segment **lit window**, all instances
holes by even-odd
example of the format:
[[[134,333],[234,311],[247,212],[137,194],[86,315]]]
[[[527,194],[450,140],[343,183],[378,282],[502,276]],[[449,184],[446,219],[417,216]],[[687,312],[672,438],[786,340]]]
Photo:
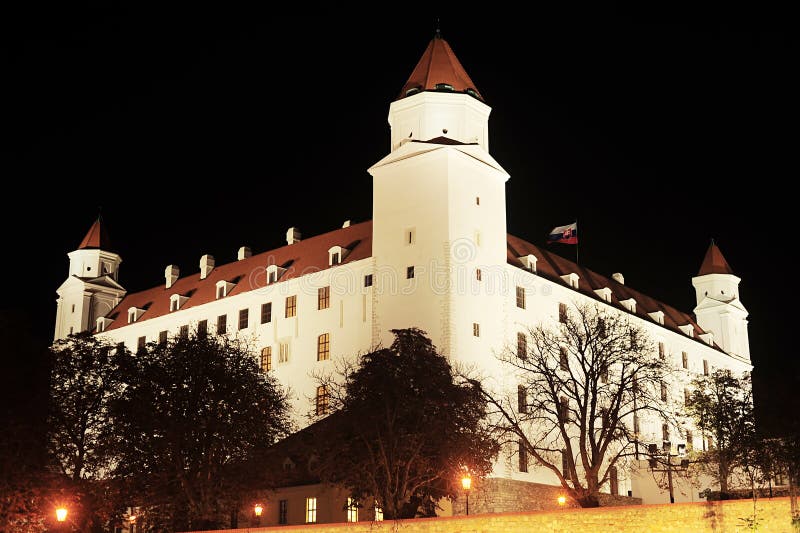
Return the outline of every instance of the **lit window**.
[[[373,284],[373,274],[369,274],[364,276],[364,287],[371,287]]]
[[[306,498],[306,523],[315,523],[317,520],[317,499],[312,497],[313,498]]]
[[[198,336],[198,337],[202,338],[206,336],[207,335],[208,327],[208,321],[206,320],[202,320],[198,322],[197,332]]]
[[[261,352],[261,368],[263,372],[269,372],[272,368],[272,347],[264,347]]]
[[[318,336],[317,355],[317,361],[330,360],[330,333],[325,333]]]
[[[279,363],[285,363],[289,361],[290,350],[290,346],[288,342],[281,342],[279,345]]]
[[[683,369],[687,369],[689,368],[688,363],[688,353],[684,351],[683,353],[682,351],[682,367]]]
[[[220,315],[217,319],[217,333],[218,335],[225,334],[227,330],[227,315]]]
[[[261,324],[263,324],[271,322],[272,312],[272,306],[271,302],[262,304],[261,309]]]
[[[249,327],[249,309],[243,309],[239,311],[239,318],[238,329],[240,330],[245,329]]]
[[[524,360],[527,359],[528,354],[527,349],[527,338],[525,333],[519,332],[517,335],[517,357]]]
[[[516,288],[516,305],[518,308],[525,309],[526,305],[525,298],[525,288],[518,286]]]
[[[567,321],[567,307],[565,303],[559,303],[559,322],[562,323],[566,323]]]
[[[288,318],[296,316],[296,295],[286,297],[285,306],[285,318]]]
[[[346,502],[347,510],[347,522],[358,522],[358,505],[357,501],[352,498],[348,497]]]
[[[330,302],[330,286],[325,286],[327,287],[322,287],[318,289],[318,309],[320,310],[329,308]]]
[[[479,323],[473,323],[473,336],[475,337],[479,337],[480,335],[480,327]]]
[[[329,406],[329,394],[328,390],[326,386],[318,386],[316,392],[316,396],[315,400],[316,404],[316,414],[319,416],[328,414]]]
[[[415,277],[415,271],[414,266],[408,266],[407,269],[407,279],[411,279]]]

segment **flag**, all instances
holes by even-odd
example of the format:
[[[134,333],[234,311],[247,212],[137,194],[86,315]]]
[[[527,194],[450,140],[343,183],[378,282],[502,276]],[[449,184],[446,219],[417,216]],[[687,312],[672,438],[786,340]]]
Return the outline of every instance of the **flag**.
[[[577,222],[570,224],[553,228],[548,236],[548,244],[556,242],[556,243],[571,244],[578,244],[578,239]]]

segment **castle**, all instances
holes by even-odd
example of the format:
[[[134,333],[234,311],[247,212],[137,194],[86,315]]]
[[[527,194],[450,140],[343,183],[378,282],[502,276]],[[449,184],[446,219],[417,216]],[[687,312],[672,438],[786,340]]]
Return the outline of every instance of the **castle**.
[[[55,339],[87,329],[132,349],[195,329],[212,333],[246,335],[258,346],[261,367],[292,388],[296,420],[304,425],[306,412],[324,409],[325,394],[310,375],[340,357],[351,357],[392,341],[391,329],[416,326],[427,332],[443,355],[492,374],[500,364],[492,355],[514,344],[528,325],[558,320],[560,304],[593,302],[628,316],[648,332],[682,372],[679,383],[721,367],[737,373],[751,371],[746,312],[739,298],[739,281],[715,244],[711,243],[697,276],[691,279],[698,300],[692,316],[627,286],[621,273],[606,277],[506,232],[505,184],[509,176],[489,152],[488,120],[491,110],[446,41],[436,34],[397,97],[390,105],[391,152],[368,169],[373,178],[373,220],[343,225],[327,233],[303,239],[297,228],[288,228],[285,246],[258,253],[241,246],[236,262],[217,265],[212,255],[200,256],[199,270],[183,274],[177,265],[167,265],[163,284],[128,294],[118,274],[122,258],[114,252],[99,218],[76,249],[69,253],[69,278],[59,287]],[[541,470],[521,471],[513,460],[500,461],[493,476],[517,481],[555,484],[555,477]],[[664,493],[624,474],[610,491],[642,498],[645,503],[665,502]],[[688,443],[675,427],[669,440],[659,421],[642,421],[641,433],[651,442],[671,440],[673,445],[703,447],[701,433],[695,432]],[[677,382],[669,389],[682,406],[683,386]]]

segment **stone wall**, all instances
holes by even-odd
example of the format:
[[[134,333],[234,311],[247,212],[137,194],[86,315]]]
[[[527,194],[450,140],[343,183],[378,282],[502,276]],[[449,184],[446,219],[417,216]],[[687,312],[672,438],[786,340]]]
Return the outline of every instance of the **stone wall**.
[[[471,490],[469,498],[470,514],[497,513],[548,510],[557,510],[561,507],[558,503],[558,497],[566,494],[562,487],[500,478],[489,478],[483,480]],[[600,503],[602,507],[641,504],[641,499],[624,496],[615,496],[608,494],[601,494]],[[453,515],[465,515],[466,498],[460,497],[453,501]],[[578,508],[577,504],[568,500],[564,505],[565,508]]]
[[[753,509],[752,501],[735,500],[731,501],[629,506],[586,509],[566,509],[520,513],[505,513],[411,520],[399,522],[363,522],[348,524],[327,524],[229,530],[225,532],[273,533],[291,531],[307,531],[314,533],[457,533],[463,532],[476,533],[529,533],[533,531],[543,531],[565,533],[592,533],[604,531],[668,533],[682,532],[705,533],[726,533],[746,530],[744,518],[751,517]],[[758,531],[766,533],[792,533],[789,498],[777,498],[770,500],[759,500],[757,504],[759,522]]]

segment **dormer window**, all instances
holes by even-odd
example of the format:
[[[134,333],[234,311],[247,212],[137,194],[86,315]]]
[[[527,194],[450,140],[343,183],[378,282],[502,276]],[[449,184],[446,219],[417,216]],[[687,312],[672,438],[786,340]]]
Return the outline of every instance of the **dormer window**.
[[[130,324],[136,322],[142,315],[147,309],[132,307],[128,309],[128,323]]]
[[[329,254],[329,266],[334,266],[340,264],[344,259],[349,251],[348,249],[340,246],[333,246],[328,250]]]
[[[636,301],[634,298],[630,298],[625,300],[620,301],[620,304],[624,306],[629,312],[633,313],[636,313]]]
[[[664,315],[663,311],[655,311],[657,312],[648,313],[649,316],[657,323],[663,325],[664,323]]]
[[[603,300],[607,302],[611,302],[612,294],[612,290],[608,287],[603,287],[603,288],[595,290],[594,292]]]
[[[268,284],[276,283],[286,271],[286,269],[275,265],[270,265],[266,267],[267,283]]]
[[[112,319],[105,317],[98,317],[96,321],[96,330],[98,333],[106,330],[106,329],[113,321]]]
[[[683,325],[679,325],[678,328],[685,334],[690,337],[694,337],[694,326],[691,324],[687,324]]]
[[[235,283],[223,280],[221,280],[216,283],[216,299],[220,299],[225,297],[232,291],[235,286]]]
[[[520,256],[519,259],[525,269],[531,272],[537,272],[537,258],[533,254],[529,254],[524,256]]]
[[[178,294],[172,294],[170,297],[170,312],[173,312],[179,310],[189,298],[185,296]]]
[[[575,273],[570,273],[565,275],[560,276],[571,288],[578,289],[579,285],[579,276]]]
[[[445,91],[454,92],[455,90],[453,86],[453,85],[446,83],[439,83],[435,84],[435,90],[438,91]]]
[[[477,99],[480,99],[478,95],[476,90],[472,88],[468,88],[465,90],[466,94],[467,94]]]
[[[405,95],[406,97],[419,93],[422,89],[418,86],[414,87],[413,87],[406,90]]]

